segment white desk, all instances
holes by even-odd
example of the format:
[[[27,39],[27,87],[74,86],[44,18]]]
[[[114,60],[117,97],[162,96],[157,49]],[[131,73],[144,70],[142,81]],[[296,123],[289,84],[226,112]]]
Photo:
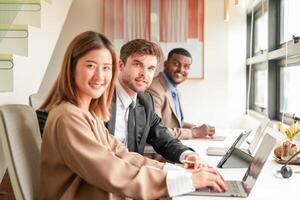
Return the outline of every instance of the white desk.
[[[300,199],[300,173],[294,173],[289,179],[285,179],[281,178],[279,173],[275,172],[280,169],[282,165],[275,163],[273,156],[273,151],[269,157],[258,178],[250,194],[247,199],[256,200],[271,200],[275,199],[288,200],[293,200]],[[211,166],[216,166],[221,158],[220,156],[206,156],[206,148],[210,146],[225,146],[229,147],[241,131],[232,131],[228,136],[225,141],[210,141],[198,139],[199,140],[181,140],[184,144],[193,148],[201,157],[204,162],[213,165]],[[223,176],[227,180],[242,180],[243,176],[246,171],[246,168],[242,169],[218,169]],[[175,200],[218,200],[223,199],[230,200],[244,199],[246,198],[216,197],[183,195],[172,198]],[[294,171],[300,171],[300,166],[291,165]]]

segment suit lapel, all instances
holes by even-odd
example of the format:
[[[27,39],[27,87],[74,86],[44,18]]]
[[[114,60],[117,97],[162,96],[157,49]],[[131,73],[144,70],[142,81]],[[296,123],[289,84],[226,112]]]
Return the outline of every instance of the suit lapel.
[[[159,75],[159,80],[161,84],[165,90],[167,94],[167,96],[168,104],[170,105],[172,112],[176,118],[179,124],[181,124],[181,120],[178,118],[175,107],[172,95],[170,89],[168,87],[167,81],[165,79],[162,73],[162,71]],[[180,108],[181,110],[181,105]]]

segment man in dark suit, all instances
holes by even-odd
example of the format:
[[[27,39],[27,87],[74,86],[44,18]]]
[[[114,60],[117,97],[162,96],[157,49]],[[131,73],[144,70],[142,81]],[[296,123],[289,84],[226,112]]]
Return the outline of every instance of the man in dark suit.
[[[184,162],[185,160],[189,160],[193,162],[198,166],[200,160],[197,154],[191,149],[181,143],[178,139],[174,138],[167,128],[163,124],[160,117],[155,113],[153,99],[149,93],[144,92],[150,85],[161,56],[161,50],[156,44],[146,40],[136,39],[127,43],[121,48],[119,66],[120,72],[116,88],[115,97],[111,109],[111,120],[107,123],[107,127],[110,133],[118,139],[132,151],[133,151],[143,154],[146,143],[150,144],[156,152],[162,155],[165,159],[176,162]]]

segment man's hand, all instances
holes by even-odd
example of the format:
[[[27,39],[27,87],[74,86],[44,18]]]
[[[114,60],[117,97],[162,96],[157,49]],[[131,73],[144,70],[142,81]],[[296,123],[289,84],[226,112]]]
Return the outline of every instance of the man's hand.
[[[192,172],[192,176],[193,184],[196,189],[204,189],[209,187],[210,188],[216,191],[221,192],[225,192],[227,189],[223,178],[219,173],[219,172],[212,167],[204,167],[202,168],[196,169]]]
[[[192,128],[192,137],[195,138],[200,138],[213,137],[213,136],[215,133],[215,127],[205,124],[201,125],[203,126],[200,126]]]
[[[183,164],[184,164],[183,167],[187,169],[196,169],[202,166],[202,164],[199,157],[197,153],[192,152],[192,153],[187,154],[184,159]]]

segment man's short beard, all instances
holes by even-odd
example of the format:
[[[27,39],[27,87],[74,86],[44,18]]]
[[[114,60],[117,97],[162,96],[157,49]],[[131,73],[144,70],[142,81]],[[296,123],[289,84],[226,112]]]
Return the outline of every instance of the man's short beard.
[[[128,88],[137,93],[144,92],[146,92],[144,91],[148,88],[147,87],[144,89],[140,90],[137,88],[135,88],[133,84],[128,80],[124,80],[124,82]]]

